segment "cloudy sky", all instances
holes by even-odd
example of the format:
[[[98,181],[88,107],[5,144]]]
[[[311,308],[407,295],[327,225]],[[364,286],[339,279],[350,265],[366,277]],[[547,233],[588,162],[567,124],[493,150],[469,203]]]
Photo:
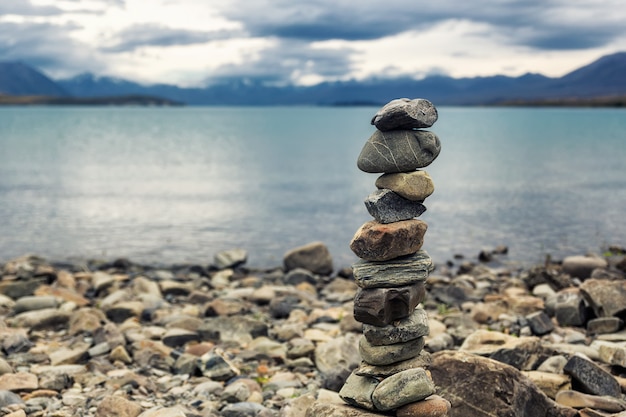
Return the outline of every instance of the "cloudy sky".
[[[84,72],[120,77],[146,83],[162,82],[184,86],[203,86],[233,78],[260,79],[267,83],[309,85],[328,80],[364,79],[370,77],[410,76],[418,78],[437,73],[456,77],[501,74],[516,76],[528,72],[537,72],[550,76],[560,76],[607,54],[626,50],[626,8],[622,0],[198,0],[0,0],[0,61],[19,60],[37,67],[53,78],[64,78]]]

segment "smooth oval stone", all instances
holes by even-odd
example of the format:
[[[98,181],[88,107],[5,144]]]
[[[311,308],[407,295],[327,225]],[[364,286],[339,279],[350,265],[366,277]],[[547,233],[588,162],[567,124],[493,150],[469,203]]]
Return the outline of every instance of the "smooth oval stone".
[[[398,408],[404,405],[423,400],[436,392],[433,381],[425,370],[421,368],[416,368],[400,372],[385,379],[377,386],[372,395],[373,402],[377,409],[384,411]]]
[[[370,123],[382,131],[401,129],[409,129],[430,127],[438,120],[438,113],[435,107],[429,100],[418,98],[413,100],[406,98],[399,98],[391,101],[381,108],[374,116]]]
[[[375,221],[371,221],[364,224],[355,234],[350,244],[350,248],[359,258],[371,261],[385,261],[406,255],[415,253],[422,247],[424,240],[424,236],[427,230],[427,224],[420,220],[413,219],[386,224],[379,223]]]
[[[359,342],[359,353],[364,361],[371,365],[389,365],[395,363],[404,361],[418,356],[422,350],[425,344],[425,337],[421,337],[407,342],[398,343],[393,345],[385,345],[375,346],[368,342],[366,338],[362,337]]]
[[[435,268],[431,258],[426,251],[420,250],[414,254],[384,262],[379,262],[360,260],[352,265],[354,278],[357,285],[361,288],[383,288],[398,287],[413,284],[424,281],[428,278],[428,274]]]
[[[429,334],[428,316],[423,308],[416,308],[410,316],[395,323],[381,327],[367,324],[363,324],[363,333],[368,342],[374,346],[385,345],[390,345],[398,343],[407,342]]]
[[[369,195],[364,202],[369,214],[377,221],[384,224],[407,220],[418,217],[426,211],[426,207],[421,202],[409,200],[403,197],[389,189],[379,189]]]
[[[377,130],[366,142],[357,160],[357,165],[360,170],[369,173],[391,173],[412,171],[430,165],[440,153],[441,146],[438,136],[429,131],[419,130],[397,130],[385,132]]]
[[[448,400],[437,395],[432,395],[422,401],[411,403],[399,408],[396,413],[396,417],[447,417],[452,405]]]
[[[420,170],[408,172],[382,174],[375,182],[376,187],[383,189],[388,189],[409,200],[422,202],[434,192],[434,185],[432,179],[426,171]]]

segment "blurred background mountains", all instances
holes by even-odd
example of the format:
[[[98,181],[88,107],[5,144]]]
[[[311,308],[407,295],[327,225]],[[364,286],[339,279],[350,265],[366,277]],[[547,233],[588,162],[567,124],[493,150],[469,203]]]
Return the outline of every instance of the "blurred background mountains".
[[[431,76],[418,80],[407,78],[376,78],[360,81],[328,82],[310,86],[270,86],[254,80],[243,80],[200,88],[186,88],[165,84],[144,85],[118,78],[96,76],[90,73],[81,74],[72,78],[53,80],[35,68],[20,62],[0,62],[0,104],[139,104],[172,105],[180,104],[195,105],[380,105],[399,97],[426,97],[438,105],[597,105],[626,106],[626,51],[605,56],[589,64],[558,78],[547,77],[537,73],[529,73],[519,77],[497,76],[466,78],[456,78],[440,75]]]

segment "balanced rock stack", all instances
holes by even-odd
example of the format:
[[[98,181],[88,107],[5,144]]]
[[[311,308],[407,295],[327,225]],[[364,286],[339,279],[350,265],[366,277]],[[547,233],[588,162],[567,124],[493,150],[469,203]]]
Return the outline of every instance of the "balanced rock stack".
[[[351,249],[361,259],[353,265],[354,277],[359,288],[354,300],[354,316],[364,327],[359,347],[362,363],[348,378],[338,394],[348,404],[376,412],[388,414],[395,412],[398,417],[423,416],[447,416],[451,403],[435,394],[435,387],[427,368],[430,360],[428,352],[423,350],[429,330],[427,314],[420,305],[426,295],[425,280],[434,268],[432,260],[422,248],[427,224],[418,218],[426,209],[422,202],[434,192],[433,182],[427,172],[419,169],[429,165],[440,153],[440,141],[434,133],[421,129],[431,127],[439,117],[436,108],[426,99],[398,99],[390,102],[375,114],[371,122],[377,129],[363,147],[357,163],[358,168],[367,173],[382,173],[375,182],[377,189],[365,199],[365,206],[374,220],[362,224],[350,244]]]

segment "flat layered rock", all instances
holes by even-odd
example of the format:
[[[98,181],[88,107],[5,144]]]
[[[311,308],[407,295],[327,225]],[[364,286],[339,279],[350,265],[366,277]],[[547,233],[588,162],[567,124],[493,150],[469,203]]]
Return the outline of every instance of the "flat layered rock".
[[[427,128],[432,126],[438,120],[438,112],[434,105],[428,100],[420,98],[415,99],[402,98],[391,101],[381,108],[372,118],[371,124],[381,131],[385,131],[399,129],[408,129]]]
[[[417,356],[406,360],[387,365],[372,365],[363,361],[354,371],[357,375],[374,377],[379,378],[385,378],[408,369],[421,368],[427,369],[432,362],[431,354],[423,349]]]
[[[420,130],[397,130],[385,132],[377,130],[368,140],[364,146],[357,160],[357,167],[361,170],[368,173],[390,173],[411,171],[428,166],[437,158],[441,149],[439,138],[432,132]]]
[[[403,197],[389,189],[379,189],[370,194],[364,201],[366,208],[370,215],[380,223],[386,224],[411,219],[418,217],[426,211],[426,207],[421,202],[409,200]]]
[[[353,264],[353,273],[356,284],[361,288],[382,288],[399,287],[423,282],[427,279],[429,274],[434,268],[432,260],[426,251],[422,250],[408,256],[397,258],[384,262],[380,262],[361,260]]]
[[[434,192],[434,185],[432,179],[426,171],[420,170],[415,171],[384,174],[377,178],[375,185],[381,189],[389,189],[401,196],[409,200],[422,202]]]
[[[418,356],[425,344],[425,338],[421,337],[413,340],[392,345],[387,345],[375,346],[370,343],[364,337],[360,339],[359,348],[359,352],[363,360],[369,364],[374,365],[389,365],[398,362],[404,361]]]
[[[421,308],[416,308],[411,315],[392,324],[381,327],[367,324],[363,324],[363,333],[368,342],[374,346],[389,345],[406,342],[422,337],[427,336],[429,332],[428,316],[425,310]]]
[[[359,258],[371,261],[386,261],[402,256],[416,253],[422,246],[424,242],[424,236],[427,230],[427,224],[421,220],[413,219],[387,224],[382,224],[375,221],[368,222],[361,226],[354,236],[350,244],[350,248]]]
[[[397,320],[408,317],[414,310],[420,302],[424,300],[426,293],[425,285],[422,281],[412,285],[388,288],[377,288],[359,289],[354,298],[354,318],[361,323],[365,323],[376,326],[386,326]]]

